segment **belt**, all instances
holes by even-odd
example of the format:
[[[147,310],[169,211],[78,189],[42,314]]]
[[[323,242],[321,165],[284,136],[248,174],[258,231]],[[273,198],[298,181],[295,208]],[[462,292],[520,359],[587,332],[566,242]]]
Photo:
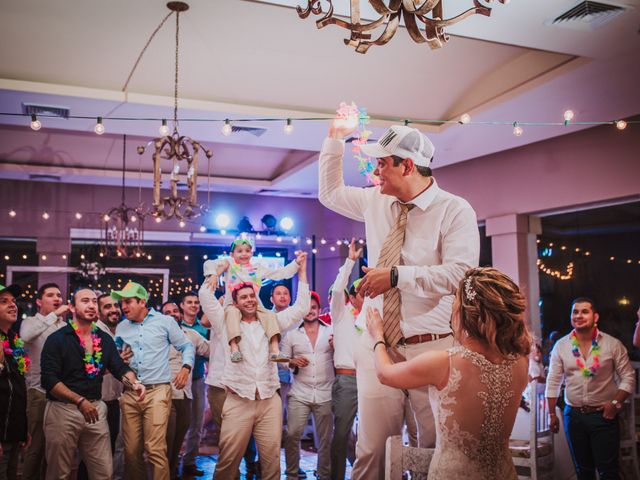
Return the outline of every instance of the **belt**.
[[[398,343],[401,345],[410,344],[418,344],[438,340],[452,335],[452,332],[441,334],[433,334],[429,333],[411,336],[411,337],[401,339]]]
[[[579,407],[570,406],[570,408],[578,411],[583,414],[590,414],[600,412],[602,412],[604,407],[602,406],[589,406],[588,405]]]
[[[164,383],[148,384],[144,384],[144,386],[146,390],[150,390],[166,385],[170,385],[169,381]]]
[[[336,374],[347,375],[351,375],[355,376],[356,374],[356,370],[354,369],[336,368],[335,371]]]

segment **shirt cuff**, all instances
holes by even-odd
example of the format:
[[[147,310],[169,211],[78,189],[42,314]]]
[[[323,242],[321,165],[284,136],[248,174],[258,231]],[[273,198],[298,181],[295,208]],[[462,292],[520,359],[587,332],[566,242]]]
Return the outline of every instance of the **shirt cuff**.
[[[415,285],[415,268],[411,266],[396,266],[398,274],[397,288],[402,290],[405,289],[410,289],[412,285]]]
[[[57,320],[58,318],[54,311],[49,313],[49,314],[43,317],[45,323],[49,326],[53,325]]]
[[[324,141],[322,147],[322,153],[326,153],[330,154],[341,155],[344,153],[345,145],[345,141],[331,138],[327,137]]]

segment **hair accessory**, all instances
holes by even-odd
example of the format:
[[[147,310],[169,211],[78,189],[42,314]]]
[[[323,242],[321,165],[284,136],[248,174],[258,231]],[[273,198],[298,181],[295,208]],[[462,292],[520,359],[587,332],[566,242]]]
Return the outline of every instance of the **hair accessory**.
[[[471,285],[472,278],[471,277],[467,277],[464,282],[465,295],[466,299],[470,302],[474,300],[477,294],[477,293],[473,288]]]

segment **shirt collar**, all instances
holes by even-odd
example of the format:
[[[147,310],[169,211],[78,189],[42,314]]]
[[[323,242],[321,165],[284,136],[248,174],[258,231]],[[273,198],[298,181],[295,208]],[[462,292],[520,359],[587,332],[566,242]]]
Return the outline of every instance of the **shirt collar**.
[[[435,177],[431,177],[432,181],[431,185],[424,191],[416,197],[409,202],[406,202],[413,204],[417,207],[424,211],[428,208],[440,191],[439,187],[436,181]]]

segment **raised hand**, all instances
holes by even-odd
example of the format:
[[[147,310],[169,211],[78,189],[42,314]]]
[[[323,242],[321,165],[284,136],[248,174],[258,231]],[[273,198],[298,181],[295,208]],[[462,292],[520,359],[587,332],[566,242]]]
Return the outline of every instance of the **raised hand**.
[[[363,251],[363,248],[356,248],[356,245],[355,238],[352,238],[350,243],[349,245],[349,249],[348,258],[354,261],[356,261],[361,255]]]

